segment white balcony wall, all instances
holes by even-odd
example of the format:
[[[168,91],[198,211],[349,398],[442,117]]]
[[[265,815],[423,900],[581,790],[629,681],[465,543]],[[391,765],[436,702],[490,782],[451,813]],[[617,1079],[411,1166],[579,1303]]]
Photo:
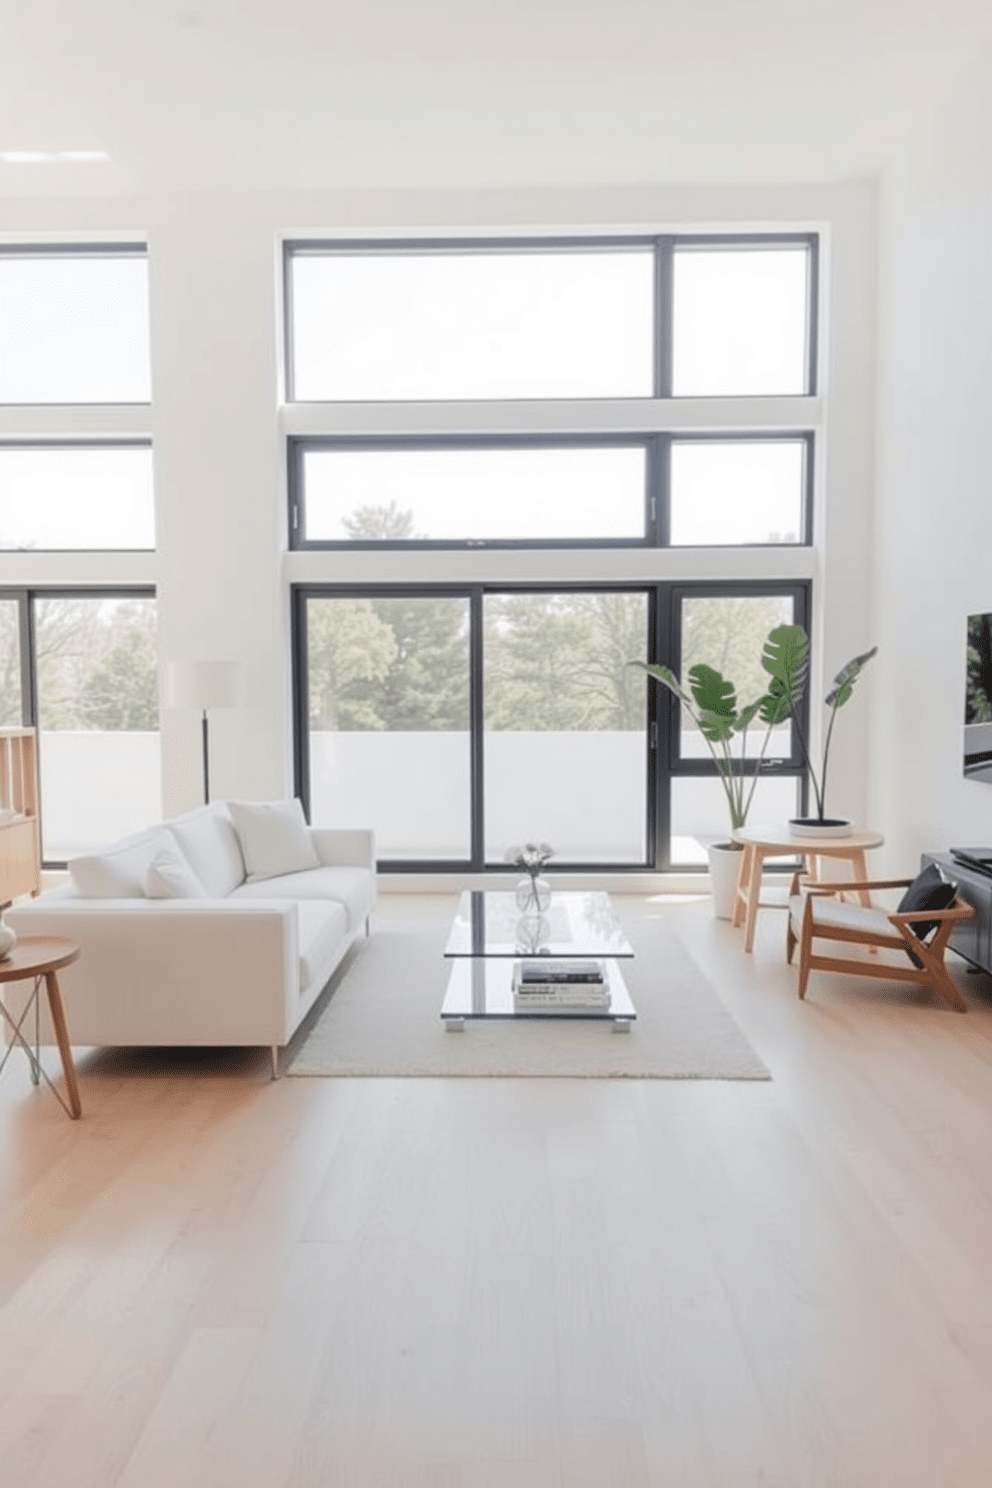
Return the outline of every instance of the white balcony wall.
[[[42,731],[39,738],[39,778],[42,809],[44,853],[47,861],[59,861],[102,846],[162,819],[161,762],[160,735],[150,732]]]
[[[486,815],[489,852],[498,861],[506,847],[527,840],[548,840],[562,859],[626,862],[644,860],[645,737],[643,732],[568,733],[515,731],[486,734]],[[380,858],[467,858],[470,848],[468,735],[461,732],[322,732],[311,734],[312,819],[316,825],[374,826]]]

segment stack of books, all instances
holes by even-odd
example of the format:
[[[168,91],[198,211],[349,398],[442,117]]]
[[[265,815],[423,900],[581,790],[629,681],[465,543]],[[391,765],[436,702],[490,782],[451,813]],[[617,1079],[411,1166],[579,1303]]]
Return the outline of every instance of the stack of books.
[[[557,960],[529,959],[514,963],[512,977],[515,1011],[549,1013],[585,1010],[596,1011],[610,1008],[610,996],[606,967],[601,960]]]

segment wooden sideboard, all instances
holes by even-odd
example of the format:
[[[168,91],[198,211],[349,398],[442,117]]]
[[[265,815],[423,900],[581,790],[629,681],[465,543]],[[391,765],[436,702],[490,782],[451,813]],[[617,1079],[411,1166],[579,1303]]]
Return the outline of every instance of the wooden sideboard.
[[[34,729],[0,729],[0,909],[24,894],[38,895],[41,891],[40,840],[38,818],[38,780],[36,734]]]

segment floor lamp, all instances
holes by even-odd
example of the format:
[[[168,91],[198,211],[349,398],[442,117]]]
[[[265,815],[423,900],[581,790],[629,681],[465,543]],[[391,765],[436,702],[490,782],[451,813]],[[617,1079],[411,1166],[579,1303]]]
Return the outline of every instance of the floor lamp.
[[[232,661],[174,661],[169,664],[167,672],[166,701],[168,706],[199,711],[202,715],[203,780],[205,804],[210,802],[209,777],[209,747],[208,714],[209,710],[234,707],[238,700],[240,680],[240,665]]]

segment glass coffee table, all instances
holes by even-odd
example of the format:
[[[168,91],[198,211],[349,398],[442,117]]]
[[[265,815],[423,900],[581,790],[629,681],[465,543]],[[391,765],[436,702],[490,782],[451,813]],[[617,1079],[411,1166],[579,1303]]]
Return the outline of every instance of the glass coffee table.
[[[468,1019],[583,1019],[609,1022],[615,1031],[627,1032],[637,1015],[618,962],[635,954],[605,892],[554,892],[549,908],[540,916],[521,915],[512,892],[467,891],[462,894],[444,953],[452,965],[441,1014],[447,1029],[461,1031]],[[603,1007],[571,1006],[518,1009],[512,983],[514,963],[532,959],[603,962],[610,996]]]

